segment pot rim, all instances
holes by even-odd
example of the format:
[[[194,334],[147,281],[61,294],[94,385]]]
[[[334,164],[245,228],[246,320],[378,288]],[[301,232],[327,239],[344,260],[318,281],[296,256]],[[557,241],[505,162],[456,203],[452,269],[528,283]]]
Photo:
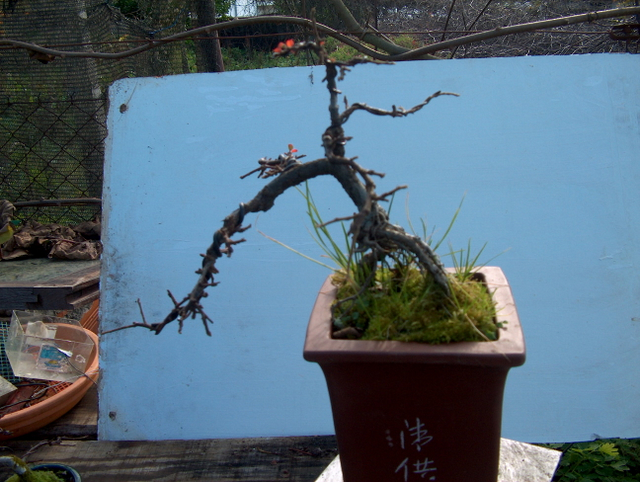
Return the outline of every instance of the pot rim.
[[[413,363],[451,363],[461,365],[486,366],[510,368],[524,364],[526,353],[525,342],[514,299],[508,282],[501,268],[484,266],[476,271],[482,275],[496,303],[499,321],[507,323],[500,329],[499,339],[495,341],[471,342],[459,342],[436,345],[413,342],[357,340],[340,340],[331,338],[331,324],[330,307],[335,298],[337,289],[331,282],[330,275],[325,281],[318,295],[308,326],[303,355],[307,361],[322,363],[344,362]]]

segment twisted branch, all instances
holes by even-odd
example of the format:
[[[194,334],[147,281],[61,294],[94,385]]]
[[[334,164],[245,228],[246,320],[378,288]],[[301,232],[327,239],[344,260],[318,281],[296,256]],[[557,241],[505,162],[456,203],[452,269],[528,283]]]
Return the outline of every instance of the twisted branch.
[[[352,158],[345,157],[345,145],[350,138],[344,135],[343,125],[355,110],[363,110],[377,115],[404,116],[416,112],[440,95],[457,95],[437,92],[409,110],[395,108],[390,112],[360,104],[354,104],[341,113],[338,106],[337,80],[352,66],[363,61],[358,59],[351,62],[334,62],[327,59],[321,45],[311,42],[280,44],[276,50],[281,55],[307,50],[318,53],[325,63],[327,88],[330,96],[330,114],[331,124],[322,135],[325,157],[304,163],[298,160],[304,156],[293,154],[297,151],[290,144],[289,151],[275,159],[263,158],[258,161],[259,167],[242,176],[242,178],[259,171],[259,177],[272,178],[250,201],[243,203],[223,220],[223,226],[214,233],[212,243],[203,256],[202,267],[195,272],[200,276],[191,293],[178,302],[169,291],[174,307],[161,323],[151,324],[145,320],[140,306],[143,322],[121,327],[111,331],[134,327],[143,327],[159,334],[168,323],[178,320],[180,332],[185,319],[201,317],[207,335],[212,336],[208,325],[213,322],[203,309],[201,301],[207,294],[207,288],[218,285],[214,278],[218,273],[216,262],[222,255],[231,256],[235,245],[244,242],[244,239],[232,239],[237,234],[243,232],[251,226],[242,226],[247,213],[265,212],[272,208],[276,198],[288,189],[318,176],[327,175],[333,176],[340,184],[356,206],[358,212],[352,216],[349,232],[353,238],[352,250],[369,251],[362,260],[374,274],[378,260],[399,250],[412,253],[421,269],[430,274],[446,294],[450,293],[448,280],[440,260],[427,243],[417,237],[408,235],[403,229],[388,222],[388,214],[378,203],[405,186],[399,186],[381,195],[377,194],[373,176],[385,176],[361,166]],[[369,281],[365,281],[365,286],[373,281],[373,276],[369,276]]]

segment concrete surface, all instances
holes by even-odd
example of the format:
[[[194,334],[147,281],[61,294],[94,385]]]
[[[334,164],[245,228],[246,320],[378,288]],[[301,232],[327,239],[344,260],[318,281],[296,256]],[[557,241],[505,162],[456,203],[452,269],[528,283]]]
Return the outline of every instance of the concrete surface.
[[[501,444],[500,464],[498,482],[551,482],[561,456],[562,452],[503,438]],[[337,456],[315,482],[343,482],[339,456]]]

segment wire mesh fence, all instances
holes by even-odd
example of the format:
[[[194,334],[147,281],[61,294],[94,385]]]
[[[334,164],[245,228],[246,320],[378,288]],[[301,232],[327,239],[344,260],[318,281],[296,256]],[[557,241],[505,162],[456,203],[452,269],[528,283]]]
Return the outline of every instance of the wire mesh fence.
[[[102,187],[102,170],[104,154],[104,141],[106,137],[106,99],[102,97],[96,99],[74,99],[51,101],[13,101],[6,99],[0,101],[0,199],[8,199],[15,203],[26,200],[55,199],[100,198]],[[23,221],[35,218],[41,222],[61,222],[75,224],[95,217],[99,212],[99,206],[94,203],[83,206],[72,205],[56,206],[19,206],[19,218]]]
[[[0,199],[8,199],[18,207],[17,219],[55,222],[76,223],[94,218],[101,209],[95,201],[101,197],[108,86],[115,80],[126,77],[156,76],[203,71],[205,47],[211,38],[196,38],[161,45],[136,55],[116,60],[66,57],[51,59],[34,51],[0,46]],[[200,24],[203,0],[57,0],[8,0],[0,4],[0,36],[61,50],[117,52],[162,39]],[[552,2],[507,2],[488,0],[461,2],[454,0],[403,0],[367,1],[345,0],[359,23],[397,40],[402,36],[415,47],[506,24],[512,24],[616,6],[616,1],[556,0]],[[606,34],[624,20],[612,20],[568,27],[560,31],[530,32],[462,46],[438,53],[443,58],[582,53],[591,52],[637,52],[639,27],[621,40]],[[285,36],[294,35],[298,27],[274,24],[241,28],[220,33],[223,46],[229,51],[242,50],[248,59],[256,48],[267,52]],[[344,26],[325,0],[292,1],[273,0],[273,6],[282,14],[309,16],[312,6],[319,21],[330,23],[340,30]],[[90,203],[36,206],[31,200],[90,198]],[[134,15],[126,16],[116,5],[135,6]],[[310,33],[299,32],[300,39]]]
[[[117,60],[66,57],[53,60],[29,50],[3,48],[0,52],[0,199],[7,199],[17,207],[16,218],[23,222],[32,220],[44,223],[76,224],[93,219],[100,214],[104,145],[107,134],[106,123],[108,86],[115,80],[126,77],[163,75],[189,72],[189,65],[184,42],[164,45],[134,57]],[[126,17],[119,10],[103,0],[23,0],[0,4],[0,36],[54,48],[111,52],[152,39],[158,28]],[[162,1],[163,9],[156,6],[158,21],[167,21],[173,14],[170,2]],[[62,200],[57,205],[49,200]],[[175,33],[173,29],[167,29],[167,33]],[[178,31],[186,27],[179,25]]]

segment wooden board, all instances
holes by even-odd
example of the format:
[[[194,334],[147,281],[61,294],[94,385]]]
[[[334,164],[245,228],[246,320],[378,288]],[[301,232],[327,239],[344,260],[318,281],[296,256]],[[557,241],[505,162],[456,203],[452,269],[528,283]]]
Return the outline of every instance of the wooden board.
[[[88,303],[98,298],[99,294],[100,260],[86,261],[74,261],[56,260],[45,258],[35,258],[0,262],[0,309],[11,310],[52,310],[73,309]]]
[[[83,482],[164,481],[212,480],[219,482],[241,481],[270,482],[281,480],[300,482],[315,481],[337,454],[334,436],[313,437],[297,437],[171,441],[108,442],[75,440],[63,440],[39,446],[26,460],[30,463],[52,461],[69,464],[81,473]],[[6,443],[15,455],[22,455],[37,443],[23,440]],[[0,480],[5,480],[1,477],[7,472],[0,472]]]
[[[79,403],[67,413],[54,422],[36,431],[22,437],[23,439],[38,440],[56,439],[58,437],[82,437],[93,440],[97,439],[97,411],[98,403],[97,386],[90,389]],[[0,428],[2,423],[0,418]]]
[[[146,441],[126,442],[102,442],[96,440],[97,405],[98,401],[97,390],[93,387],[78,405],[67,414],[48,426],[17,439],[4,442],[2,447],[8,452],[22,457],[29,452],[26,461],[31,464],[47,461],[64,463],[74,466],[81,474],[83,482],[215,480],[220,482],[235,481],[269,482],[280,480],[299,482],[314,481],[337,455],[337,444],[334,436],[231,439],[150,442]],[[0,480],[4,480],[9,473],[0,468]]]

